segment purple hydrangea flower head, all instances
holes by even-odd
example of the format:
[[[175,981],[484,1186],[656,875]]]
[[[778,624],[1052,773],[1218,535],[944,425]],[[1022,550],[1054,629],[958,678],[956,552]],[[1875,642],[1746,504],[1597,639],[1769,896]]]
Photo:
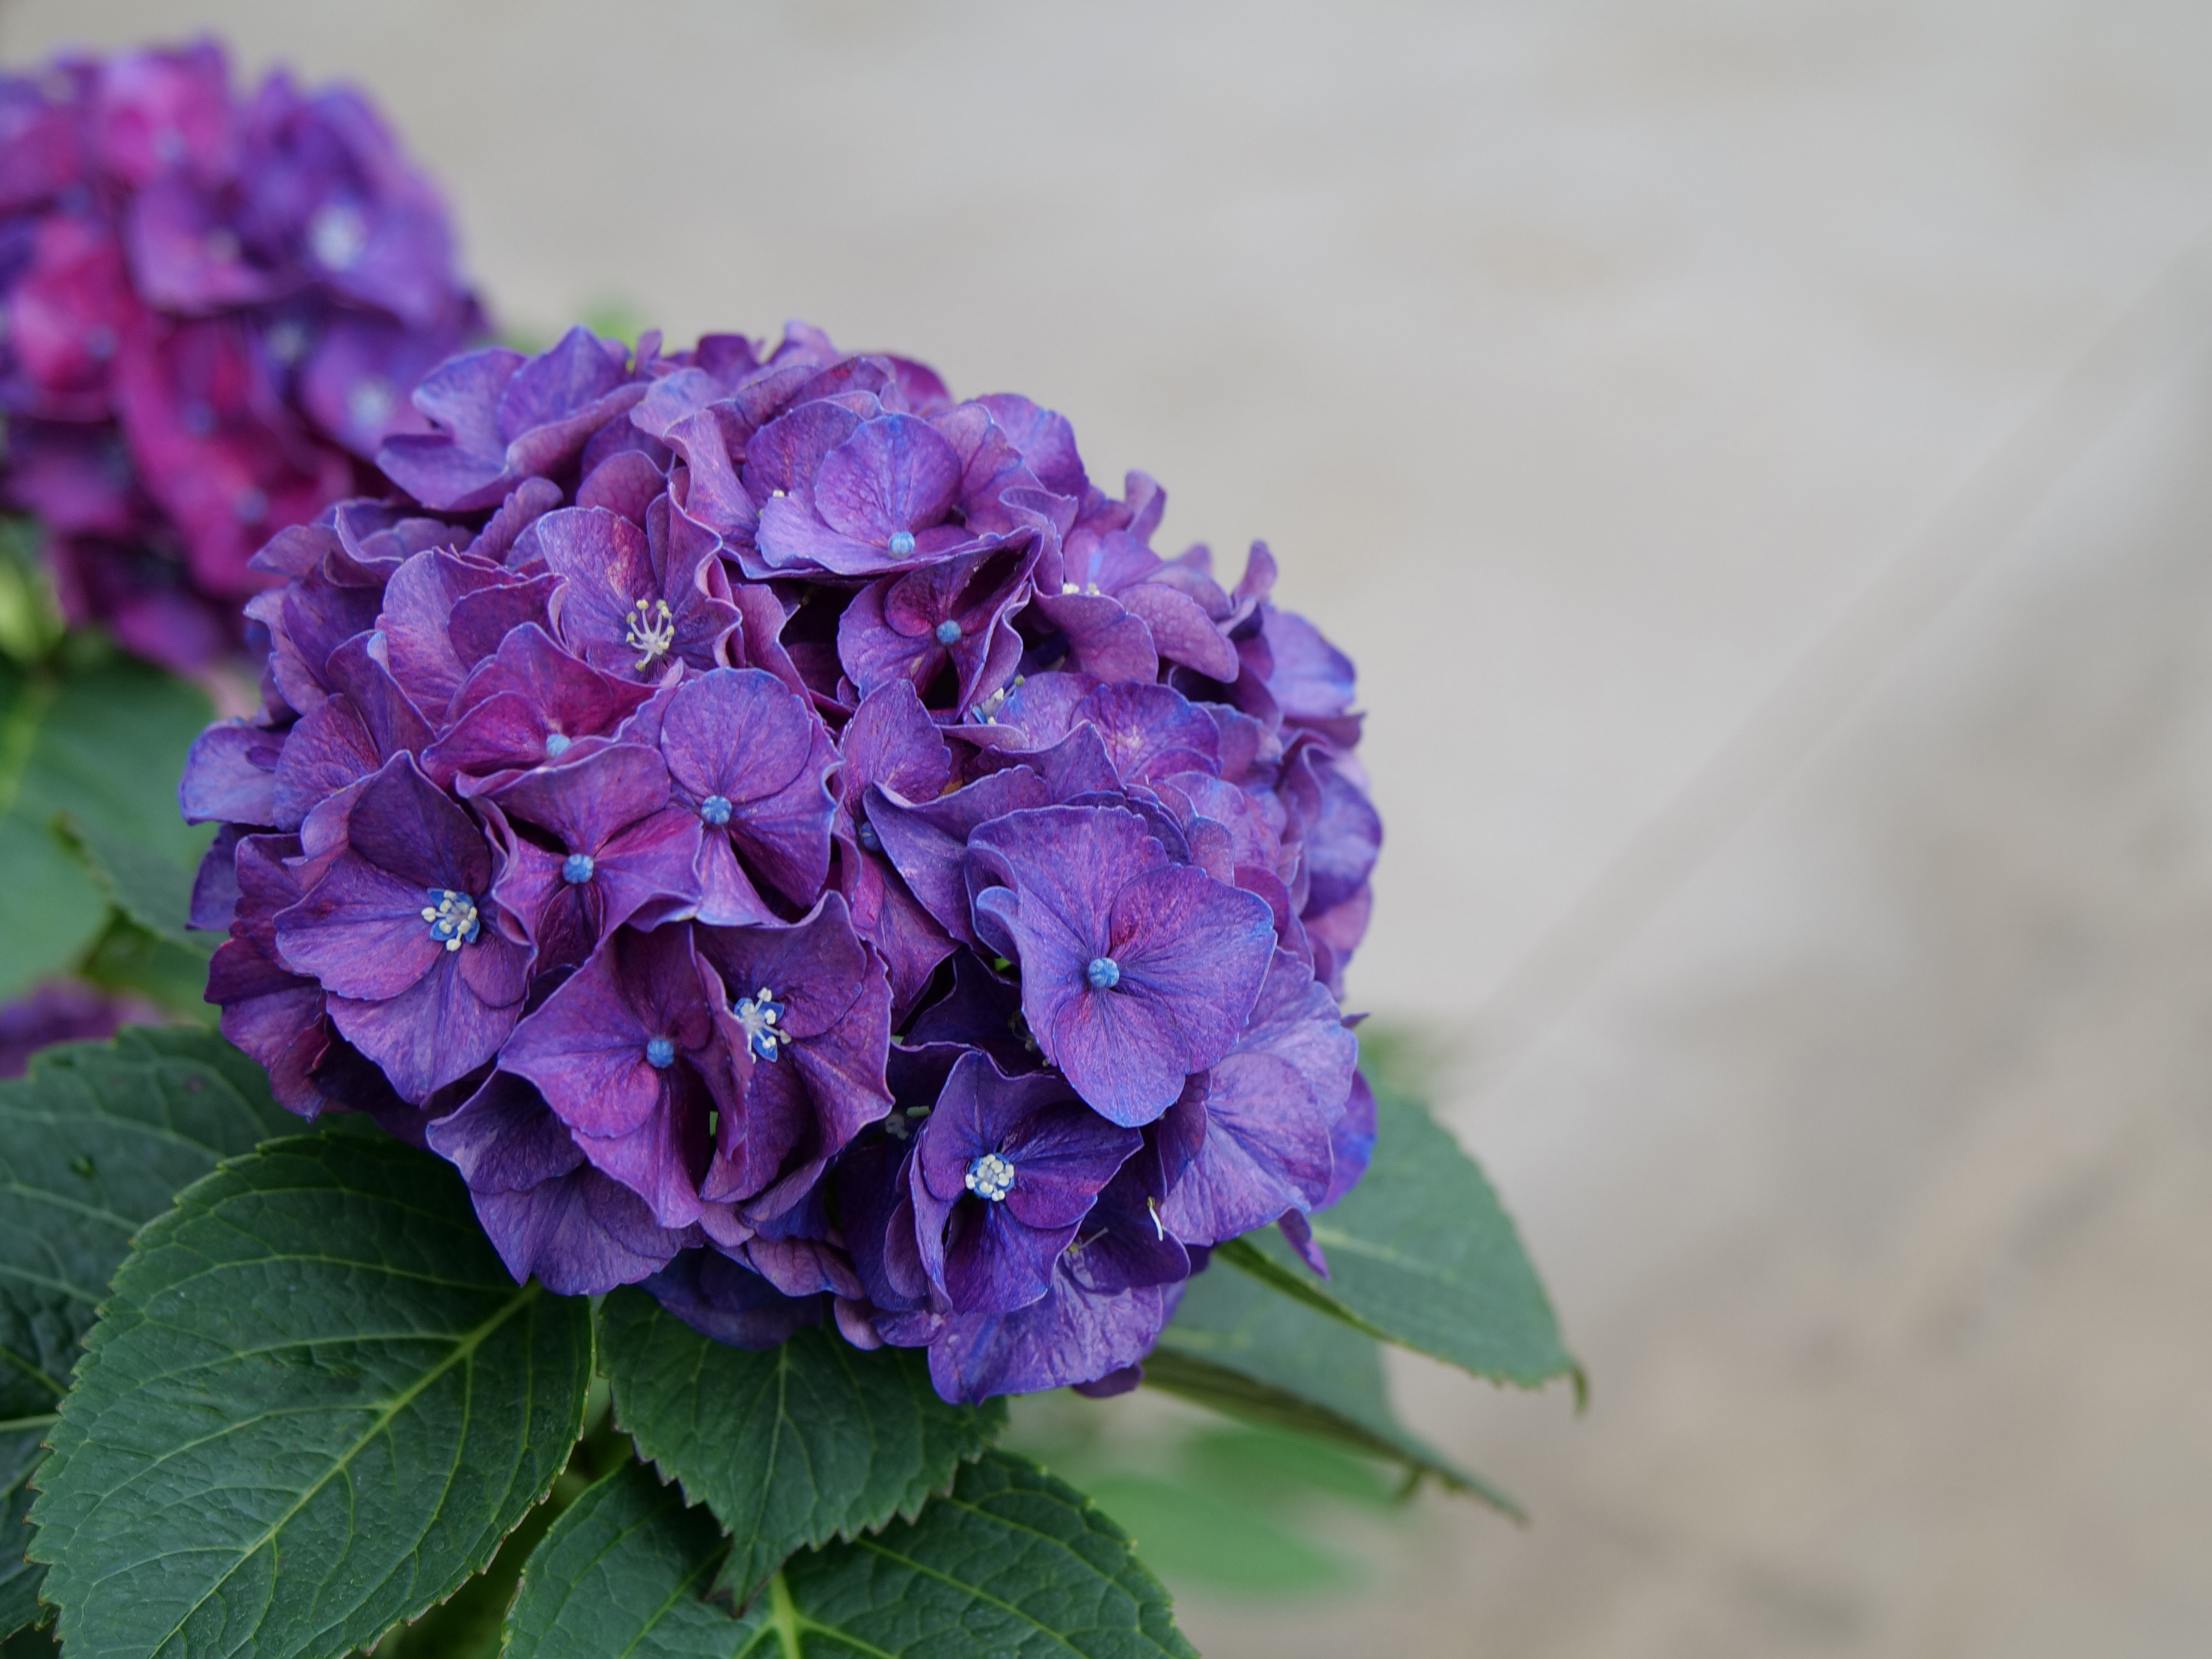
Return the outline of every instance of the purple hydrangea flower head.
[[[304,91],[277,70],[251,97],[234,94],[222,51],[207,41],[184,48],[62,60],[40,73],[0,77],[0,245],[18,252],[0,258],[0,404],[10,423],[0,501],[39,518],[63,610],[72,622],[105,623],[133,651],[188,672],[240,647],[239,603],[270,582],[248,559],[275,530],[308,520],[333,501],[382,484],[370,462],[386,436],[418,422],[407,395],[422,374],[486,329],[481,307],[459,281],[444,205],[359,93],[343,88]]]
[[[1376,1121],[1340,996],[1369,913],[1381,831],[1359,764],[1349,662],[1306,622],[1274,605],[1275,562],[1261,547],[1233,589],[1215,581],[1206,550],[1154,552],[1164,496],[1140,473],[1115,499],[1091,481],[1065,419],[1012,394],[961,401],[918,363],[838,349],[796,324],[777,344],[714,335],[683,351],[572,334],[540,356],[481,351],[432,369],[381,462],[416,500],[346,501],[270,537],[252,556],[268,655],[258,712],[211,726],[191,751],[179,804],[218,830],[193,890],[194,924],[228,931],[210,969],[223,1026],[297,1112],[357,1111],[455,1164],[504,1262],[565,1295],[636,1283],[717,1340],[765,1346],[815,1324],[855,1345],[926,1346],[937,1388],[957,1401],[1051,1387],[1127,1388],[1212,1245],[1271,1224],[1326,1272],[1305,1215],[1343,1196],[1370,1159]],[[56,230],[49,282],[19,349],[48,376],[22,474],[55,507],[112,527],[133,523],[137,489],[55,413],[106,380],[82,353],[84,319],[143,307],[122,249]],[[428,259],[404,194],[323,234],[392,309]],[[377,147],[357,132],[342,154],[289,137],[286,179],[353,203]],[[278,281],[274,257],[176,247],[173,291]],[[189,150],[198,169],[159,204],[172,228],[222,192],[244,128]],[[145,123],[190,125],[205,94],[191,65],[144,91]],[[48,137],[0,152],[37,189]]]

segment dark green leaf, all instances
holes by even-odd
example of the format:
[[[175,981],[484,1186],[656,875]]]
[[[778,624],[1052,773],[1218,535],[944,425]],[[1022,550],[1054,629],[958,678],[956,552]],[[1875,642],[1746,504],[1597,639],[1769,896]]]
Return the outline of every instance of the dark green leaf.
[[[706,1599],[726,1545],[720,1528],[706,1507],[687,1507],[678,1486],[662,1484],[646,1466],[632,1462],[595,1484],[564,1512],[525,1565],[518,1595],[506,1619],[507,1659],[574,1655],[582,1659],[647,1653],[657,1659],[720,1659],[757,1646],[763,1621],[733,1620],[728,1607]]]
[[[0,1421],[24,1422],[52,1411],[66,1385],[80,1341],[136,1229],[168,1208],[177,1192],[211,1170],[219,1160],[298,1125],[270,1099],[262,1072],[219,1038],[185,1031],[126,1030],[113,1043],[61,1046],[34,1057],[28,1078],[0,1083]],[[0,1481],[6,1481],[0,1551],[0,1633],[26,1623],[44,1570],[25,1565],[16,1534],[31,1498],[25,1482],[45,1431],[0,1436]]]
[[[213,1170],[218,1161],[300,1126],[272,1100],[261,1070],[217,1036],[197,1032],[131,1029],[110,1043],[59,1046],[34,1057],[28,1077],[0,1083],[0,1419],[51,1411],[67,1382],[79,1342],[137,1229],[169,1208],[178,1193]]]
[[[1373,1163],[1364,1179],[1338,1205],[1311,1218],[1312,1235],[1327,1254],[1333,1277],[1325,1282],[1308,1270],[1272,1228],[1216,1251],[1217,1258],[1360,1330],[1433,1355],[1485,1377],[1532,1388],[1568,1375],[1581,1387],[1579,1369],[1561,1342],[1553,1312],[1510,1219],[1479,1169],[1419,1104],[1387,1088],[1378,1088],[1379,1131]]]
[[[878,1534],[795,1556],[742,1619],[702,1598],[723,1544],[712,1519],[641,1469],[618,1472],[577,1501],[532,1558],[508,1622],[510,1659],[604,1659],[610,1655],[647,1654],[673,1659],[961,1659],[984,1654],[997,1659],[1195,1657],[1173,1625],[1168,1596],[1134,1555],[1126,1535],[1079,1493],[1025,1461],[993,1451],[961,1470],[951,1495],[931,1502],[915,1522],[895,1522]]]
[[[173,1017],[189,1020],[211,1030],[219,1025],[220,1011],[206,1003],[204,996],[214,939],[198,933],[180,939],[145,931],[120,912],[112,914],[110,926],[76,969],[79,977],[107,991],[137,995],[157,1005]]]
[[[42,1455],[41,1444],[48,1425],[33,1421],[33,1426],[19,1427],[0,1423],[0,1638],[4,1638],[39,1622],[44,1614],[37,1596],[44,1570],[28,1564],[25,1553],[32,1538],[26,1517],[32,1499],[28,1482]]]
[[[212,714],[206,699],[194,686],[128,659],[114,658],[68,672],[55,665],[0,673],[0,853],[9,878],[0,888],[0,997],[14,995],[70,965],[106,929],[111,902],[120,901],[157,932],[181,933],[191,877],[212,831],[184,824],[176,811],[175,790],[191,742]]]
[[[588,1304],[514,1285],[477,1225],[465,1188],[449,1165],[395,1140],[329,1133],[276,1141],[209,1175],[143,1233],[118,1274],[55,1428],[33,1516],[64,1644],[81,1655],[337,1659],[458,1589],[552,1484],[580,1431],[592,1357]]]
[[[162,852],[125,840],[71,814],[60,820],[60,832],[122,916],[143,931],[164,939],[201,945],[202,963],[211,950],[201,939],[188,936],[185,930],[198,861],[189,866]]]
[[[1146,1382],[1249,1422],[1307,1432],[1396,1463],[1414,1475],[1431,1475],[1449,1489],[1478,1496],[1516,1519],[1526,1518],[1510,1498],[1480,1478],[1459,1469],[1398,1421],[1389,1402],[1380,1350],[1373,1340],[1238,1273],[1212,1271],[1192,1279],[1177,1312],[1145,1367]]]
[[[602,1304],[600,1351],[614,1393],[616,1419],[659,1469],[717,1515],[734,1541],[719,1584],[743,1606],[793,1551],[880,1526],[896,1516],[911,1517],[963,1461],[978,1455],[1005,1425],[1003,1401],[977,1407],[950,1405],[937,1396],[919,1350],[859,1351],[826,1331],[804,1331],[775,1349],[756,1352],[714,1343],[663,1311],[647,1293],[625,1289]]]

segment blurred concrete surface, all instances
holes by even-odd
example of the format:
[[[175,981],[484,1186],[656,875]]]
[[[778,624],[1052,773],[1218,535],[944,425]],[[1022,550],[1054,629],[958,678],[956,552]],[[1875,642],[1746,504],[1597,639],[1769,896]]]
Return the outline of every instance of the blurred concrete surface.
[[[1401,1393],[1421,1425],[1529,1502],[1528,1531],[1449,1505],[1361,1599],[1285,1612],[1193,1602],[1186,1623],[1208,1654],[2183,1656],[2212,1650],[2212,1297],[2209,726],[2212,369],[2198,346],[2212,291],[2189,288],[2124,390],[2008,472],[2007,438],[2069,398],[2066,379],[2212,221],[2212,11],[2144,0],[1817,0],[1813,3],[776,5],[3,0],[6,57],[215,27],[247,59],[365,81],[455,195],[471,264],[504,317],[542,331],[610,300],[682,334],[808,317],[853,345],[897,345],[972,392],[1018,387],[1072,414],[1095,473],[1145,466],[1170,488],[1168,538],[1272,542],[1291,597],[1358,658],[1389,848],[1357,1000],[1464,1036],[1605,882],[1656,867],[1499,1051],[1470,1047],[1447,1110],[1514,1206],[1595,1382],[1588,1417],[1408,1364]],[[1759,726],[1839,624],[1874,620],[1795,726]],[[1655,828],[1690,823],[1685,856],[1639,866]],[[1925,603],[1866,609],[1901,573]]]

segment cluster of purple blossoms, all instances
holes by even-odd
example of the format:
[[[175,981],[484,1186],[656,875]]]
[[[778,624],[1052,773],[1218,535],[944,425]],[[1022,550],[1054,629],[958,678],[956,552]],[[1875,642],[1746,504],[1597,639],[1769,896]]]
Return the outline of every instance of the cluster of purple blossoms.
[[[845,355],[797,325],[772,351],[722,335],[672,356],[574,332],[538,358],[488,349],[444,363],[414,393],[428,430],[391,438],[378,461],[412,501],[349,501],[270,541],[252,562],[283,584],[252,603],[271,641],[259,716],[209,728],[181,786],[186,816],[222,824],[195,892],[195,924],[227,929],[207,994],[295,1110],[356,1109],[456,1164],[509,1268],[569,1294],[636,1283],[718,1340],[759,1347],[827,1319],[858,1346],[927,1346],[938,1389],[955,1401],[1060,1385],[1127,1386],[1211,1245],[1275,1222],[1317,1261],[1304,1220],[1364,1172],[1375,1117],[1337,996],[1365,922],[1381,825],[1361,787],[1352,665],[1308,623],[1271,603],[1276,568],[1262,545],[1226,587],[1201,546],[1164,558],[1151,547],[1164,497],[1141,473],[1115,499],[1087,478],[1066,421],[1015,395],[956,402],[928,368],[893,356]]]
[[[278,528],[306,522],[337,500],[384,487],[371,463],[394,429],[427,430],[406,396],[423,373],[486,331],[477,301],[458,283],[445,208],[361,95],[343,87],[305,93],[274,72],[249,100],[234,100],[221,48],[204,43],[184,49],[63,60],[34,75],[0,76],[0,401],[7,420],[0,501],[42,521],[60,603],[71,623],[100,622],[137,653],[187,672],[239,647],[239,605],[262,587],[249,557]]]

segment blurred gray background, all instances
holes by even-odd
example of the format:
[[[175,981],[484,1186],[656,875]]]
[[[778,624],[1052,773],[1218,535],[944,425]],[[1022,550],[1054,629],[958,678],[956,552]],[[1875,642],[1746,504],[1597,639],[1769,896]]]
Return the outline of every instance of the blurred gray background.
[[[1145,466],[1171,491],[1164,542],[1272,543],[1286,592],[1360,661],[1371,772],[1390,837],[1353,1000],[1444,1045],[1443,1112],[1515,1209],[1595,1388],[1588,1415],[1408,1364],[1396,1382],[1419,1425],[1528,1503],[1529,1528],[1438,1499],[1389,1540],[1359,1594],[1278,1609],[1187,1595],[1185,1625],[1210,1656],[2197,1656],[2212,1650],[2212,9],[2131,0],[1652,0],[1487,5],[990,4],[3,0],[0,53],[222,32],[245,61],[365,82],[455,198],[469,262],[504,321],[540,333],[611,303],[682,337],[806,316],[851,347],[892,346],[936,363],[958,392],[1020,389],[1072,416],[1094,474]]]

